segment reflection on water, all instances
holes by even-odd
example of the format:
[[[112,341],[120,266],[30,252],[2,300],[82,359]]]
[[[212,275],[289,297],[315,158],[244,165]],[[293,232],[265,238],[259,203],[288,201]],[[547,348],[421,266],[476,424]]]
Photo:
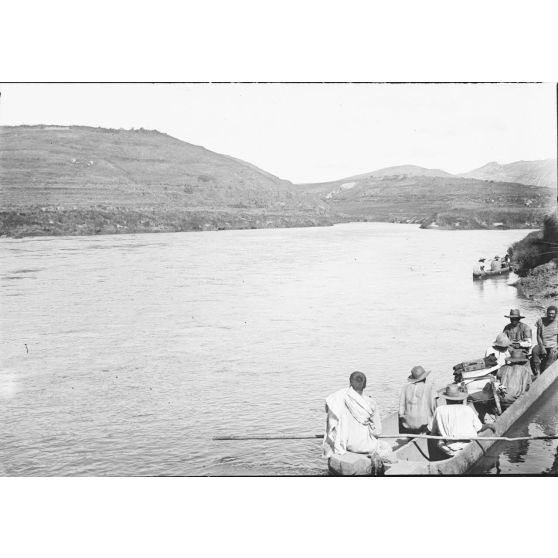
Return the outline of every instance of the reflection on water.
[[[518,305],[532,325],[541,313],[527,301],[521,301],[505,277],[472,281],[472,263],[482,254],[504,253],[509,244],[523,237],[527,231],[429,231],[410,225],[360,223],[321,228],[0,240],[0,462],[8,475],[325,474],[319,440],[215,442],[213,436],[231,434],[315,434],[324,428],[323,398],[346,384],[349,373],[358,368],[368,375],[368,388],[385,414],[396,409],[400,387],[414,364],[428,367],[440,387],[450,379],[454,363],[479,356],[507,322],[503,315]],[[511,465],[544,470],[552,466],[554,451],[540,459],[528,445]]]
[[[475,474],[548,474],[558,474],[558,440],[520,440],[513,442],[500,442],[491,447],[486,455],[470,473]],[[557,389],[553,388],[544,400],[537,404],[515,425],[505,435],[509,437],[538,436],[558,436],[558,404]]]
[[[550,467],[549,469],[544,472],[545,474],[554,475],[558,475],[558,446],[555,453],[555,457],[553,463]]]

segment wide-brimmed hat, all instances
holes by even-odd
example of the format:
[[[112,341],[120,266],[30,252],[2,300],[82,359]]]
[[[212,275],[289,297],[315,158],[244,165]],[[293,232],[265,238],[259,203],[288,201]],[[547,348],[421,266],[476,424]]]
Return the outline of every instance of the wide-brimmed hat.
[[[408,382],[415,383],[424,380],[428,375],[432,371],[426,370],[420,365],[412,368],[410,372],[410,376],[408,378]]]
[[[510,318],[517,318],[521,319],[526,317],[522,315],[521,314],[519,309],[510,309],[509,314],[510,315],[505,315],[505,317]]]
[[[510,356],[506,360],[507,363],[524,363],[528,361],[528,359],[526,355],[523,350],[519,349],[515,349],[511,351]]]
[[[499,334],[498,334],[495,340],[492,344],[492,347],[508,348],[510,346],[511,342],[507,335],[503,334],[505,333],[501,333]]]
[[[437,392],[446,399],[453,400],[463,400],[467,398],[468,394],[467,389],[458,385],[458,384],[453,383],[448,385]]]

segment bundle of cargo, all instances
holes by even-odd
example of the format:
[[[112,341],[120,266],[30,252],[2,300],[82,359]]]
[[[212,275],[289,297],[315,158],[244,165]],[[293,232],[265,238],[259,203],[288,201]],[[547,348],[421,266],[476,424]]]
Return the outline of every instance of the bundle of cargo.
[[[490,381],[490,375],[498,369],[499,366],[496,355],[492,354],[488,356],[472,360],[464,361],[455,365],[453,368],[454,379],[455,383],[461,383],[465,385],[470,395],[485,389]]]

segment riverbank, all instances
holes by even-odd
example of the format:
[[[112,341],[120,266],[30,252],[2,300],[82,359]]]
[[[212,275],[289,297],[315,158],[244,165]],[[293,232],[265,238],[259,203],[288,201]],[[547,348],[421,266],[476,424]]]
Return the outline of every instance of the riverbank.
[[[18,238],[41,236],[86,236],[91,235],[206,231],[329,226],[351,222],[380,222],[404,224],[416,224],[425,229],[456,230],[480,230],[531,229],[539,226],[542,217],[526,218],[522,215],[506,219],[502,222],[490,218],[459,214],[443,215],[423,220],[415,217],[392,217],[381,215],[374,219],[332,213],[322,208],[315,211],[302,210],[259,209],[253,208],[247,209],[225,208],[210,209],[166,208],[136,208],[103,206],[80,208],[42,207],[6,209],[0,212],[0,236]]]
[[[44,207],[0,212],[0,236],[19,238],[38,236],[83,236],[92,235],[201,231],[216,230],[279,228],[328,226],[333,225],[335,221],[325,212],[261,210],[250,209],[233,211],[229,209],[200,210],[180,209],[134,209],[118,207],[79,208],[65,209]]]
[[[545,307],[558,299],[558,275],[557,264],[555,261],[539,266],[528,272],[527,276],[520,278],[516,284],[519,293],[527,298],[535,301]]]
[[[457,230],[495,230],[518,229],[531,229],[540,227],[547,211],[543,208],[524,208],[518,209],[497,209],[491,208],[481,209],[459,208],[437,213],[421,221],[421,228],[428,229]]]
[[[515,284],[519,293],[544,307],[558,299],[558,218],[554,213],[546,217],[541,230],[529,233],[525,238],[511,245],[507,252],[511,255],[511,262],[513,267],[521,277]]]

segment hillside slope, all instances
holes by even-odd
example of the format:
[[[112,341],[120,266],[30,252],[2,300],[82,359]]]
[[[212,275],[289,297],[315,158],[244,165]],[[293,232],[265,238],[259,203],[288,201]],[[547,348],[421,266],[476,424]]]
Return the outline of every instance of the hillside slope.
[[[473,179],[454,177],[396,175],[377,177],[368,175],[362,179],[349,178],[333,182],[300,185],[301,189],[319,196],[330,205],[333,212],[340,215],[345,220],[388,221],[420,223],[424,226],[447,228],[483,228],[514,227],[523,228],[539,226],[548,210],[553,206],[555,195],[553,189],[514,183],[488,182]]]
[[[328,209],[314,198],[298,191],[292,184],[235,158],[215,153],[155,131],[137,130],[117,130],[72,126],[18,126],[0,128],[0,194],[3,207],[1,234],[81,234],[154,230],[187,230],[316,224],[329,224]]]
[[[371,177],[394,176],[406,175],[407,176],[427,176],[448,177],[453,175],[440,169],[431,169],[415,165],[398,165],[400,166],[395,166],[383,168],[367,173],[365,173],[347,178],[346,180],[358,180]]]
[[[515,182],[523,184],[556,188],[557,182],[557,161],[555,158],[535,161],[518,161],[511,163],[502,165],[495,162],[491,162],[475,170],[457,175],[461,177],[506,182]]]

